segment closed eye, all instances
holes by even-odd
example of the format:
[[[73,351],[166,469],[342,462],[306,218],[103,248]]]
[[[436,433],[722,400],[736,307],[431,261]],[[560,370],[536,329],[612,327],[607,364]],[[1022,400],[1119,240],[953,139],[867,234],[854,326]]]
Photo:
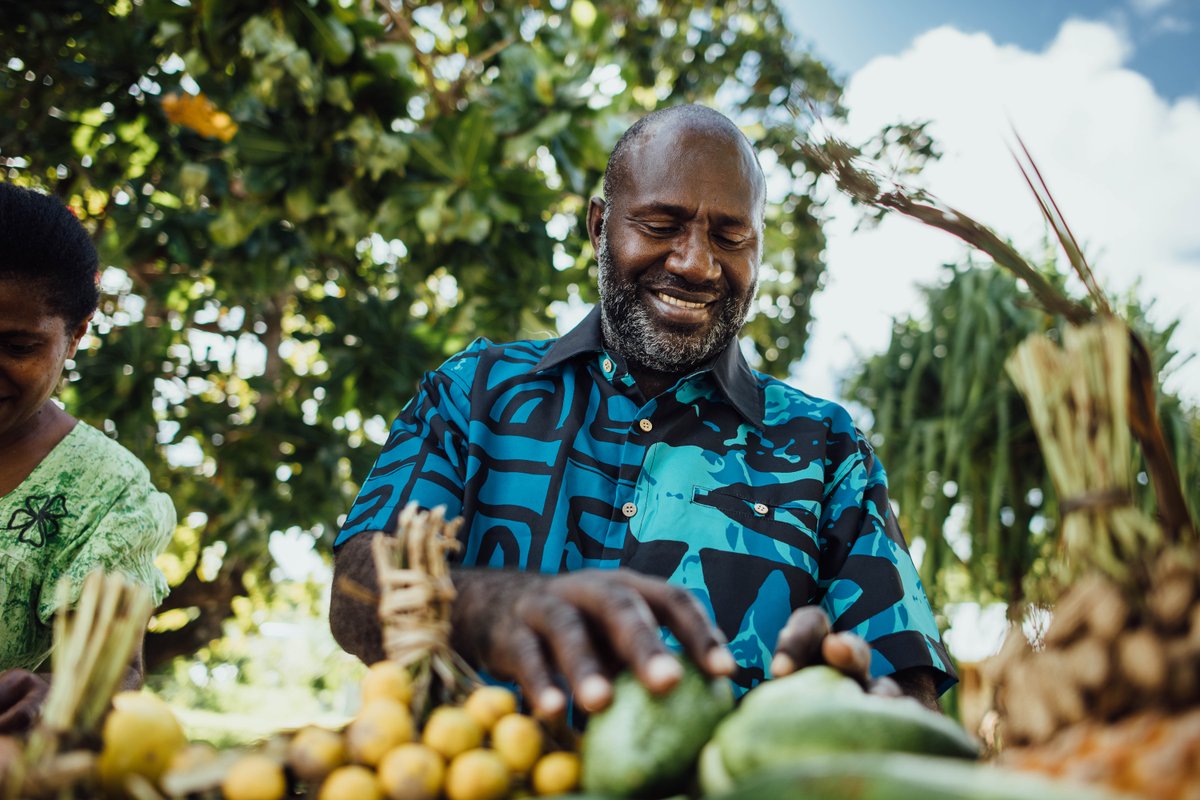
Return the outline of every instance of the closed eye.
[[[33,344],[28,344],[12,342],[6,342],[0,345],[4,351],[13,356],[19,357],[26,356],[33,354],[37,351],[39,345]]]
[[[715,241],[721,246],[730,249],[735,249],[744,245],[750,240],[749,237],[741,237],[722,235],[719,234],[714,236]]]

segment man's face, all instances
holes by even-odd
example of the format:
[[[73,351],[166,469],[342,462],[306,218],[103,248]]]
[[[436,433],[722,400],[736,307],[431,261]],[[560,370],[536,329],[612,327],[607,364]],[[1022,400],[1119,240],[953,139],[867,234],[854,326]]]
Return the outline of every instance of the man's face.
[[[607,344],[631,361],[659,372],[682,374],[716,356],[739,332],[756,291],[762,227],[762,183],[749,149],[725,133],[697,130],[664,124],[639,136],[628,155],[628,171],[622,190],[604,206],[595,201],[589,212],[589,227],[597,254],[603,328]]]

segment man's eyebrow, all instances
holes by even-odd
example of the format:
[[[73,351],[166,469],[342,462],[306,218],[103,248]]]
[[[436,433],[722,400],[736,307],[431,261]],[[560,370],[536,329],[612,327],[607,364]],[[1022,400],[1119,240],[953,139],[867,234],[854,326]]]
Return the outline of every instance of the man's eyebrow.
[[[685,219],[692,217],[694,213],[693,209],[684,206],[663,201],[650,201],[633,208],[630,215],[635,217],[656,214],[661,214],[669,217]],[[716,223],[721,226],[746,227],[754,227],[751,219],[718,212],[713,215]]]

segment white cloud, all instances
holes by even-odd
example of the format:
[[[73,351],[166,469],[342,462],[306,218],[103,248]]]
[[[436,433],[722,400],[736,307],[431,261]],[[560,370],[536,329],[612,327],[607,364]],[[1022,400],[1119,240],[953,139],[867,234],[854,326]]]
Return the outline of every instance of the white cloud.
[[[1170,15],[1164,15],[1155,21],[1152,29],[1154,33],[1171,34],[1185,34],[1191,32],[1192,28],[1191,24],[1185,19]]]
[[[1171,0],[1131,0],[1131,6],[1140,14],[1146,15],[1161,10],[1171,3]]]
[[[856,141],[899,119],[932,121],[930,129],[946,153],[926,170],[922,183],[942,199],[1011,238],[1026,253],[1039,252],[1047,230],[1008,150],[1011,123],[1024,139],[1102,281],[1114,293],[1138,284],[1140,297],[1155,298],[1158,319],[1182,318],[1175,345],[1193,353],[1200,342],[1200,320],[1190,306],[1200,294],[1200,147],[1200,102],[1194,96],[1171,102],[1159,96],[1143,76],[1124,67],[1132,52],[1128,39],[1110,24],[1071,20],[1042,53],[996,44],[990,37],[941,27],[919,36],[903,54],[873,59],[850,78],[845,97],[850,114],[844,135]],[[920,311],[916,285],[936,281],[942,263],[961,259],[966,249],[954,238],[906,219],[888,218],[876,230],[853,232],[854,214],[838,199],[830,208],[835,217],[828,226],[829,286],[813,301],[816,321],[809,353],[796,375],[798,384],[818,395],[834,396],[837,373],[855,360],[854,353],[874,353],[886,347],[892,317]],[[1169,387],[1200,403],[1200,358],[1183,368]]]

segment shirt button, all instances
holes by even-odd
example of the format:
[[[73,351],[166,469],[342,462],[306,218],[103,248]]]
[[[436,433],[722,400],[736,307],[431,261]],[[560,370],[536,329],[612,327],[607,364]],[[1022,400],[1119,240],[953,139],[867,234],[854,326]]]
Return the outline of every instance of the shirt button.
[[[761,503],[754,503],[753,509],[756,514],[760,516],[764,516],[768,513],[769,509],[765,504]]]
[[[627,518],[632,517],[637,513],[637,506],[631,502],[627,502],[622,507],[622,512]]]
[[[653,428],[653,423],[648,419],[644,418],[638,421],[639,428],[644,432],[650,432]]]
[[[606,374],[613,372],[613,363],[611,359],[605,358],[602,362],[602,369]]]

